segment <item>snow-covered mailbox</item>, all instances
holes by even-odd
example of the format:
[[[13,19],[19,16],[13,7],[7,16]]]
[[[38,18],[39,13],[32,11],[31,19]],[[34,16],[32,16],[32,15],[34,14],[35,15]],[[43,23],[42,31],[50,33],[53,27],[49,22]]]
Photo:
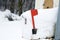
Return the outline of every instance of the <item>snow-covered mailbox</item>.
[[[32,26],[32,21],[31,10],[29,10],[23,13],[20,17],[14,14],[10,14],[12,13],[8,10],[4,11],[6,12],[1,12],[0,10],[0,40],[28,40],[32,39],[43,40],[52,40],[52,39],[54,36],[54,29],[55,29],[54,25],[56,24],[58,11],[58,7],[53,7],[55,8],[45,9],[37,9],[38,14],[34,16],[35,28],[37,29],[37,33],[36,34],[32,34],[33,24]],[[10,20],[12,21],[9,21]]]
[[[23,38],[30,40],[28,39],[37,40],[53,40],[54,38],[55,26],[57,19],[58,9],[58,5],[59,3],[55,1],[57,0],[54,0],[54,5],[53,3],[54,7],[52,8],[50,8],[46,7],[49,9],[44,9],[42,8],[43,2],[42,1],[44,0],[37,0],[39,1],[36,0],[36,6],[35,4],[36,8],[35,10],[36,10],[38,14],[37,14],[32,17],[31,12],[32,14],[31,10],[25,12],[20,16],[24,16],[22,17],[26,18],[27,22],[26,20],[26,24],[23,28],[23,36],[22,34]],[[33,19],[35,24],[35,28],[37,29],[37,33],[36,34],[32,34],[33,24],[32,26],[33,21],[32,23],[32,18],[35,18]],[[41,4],[41,5],[40,6],[40,4]],[[34,11],[34,13],[35,13],[35,12]]]
[[[58,7],[54,8],[48,9],[37,9],[38,13],[38,15],[35,15],[34,18],[35,26],[37,30],[37,34],[32,34],[32,31],[33,27],[32,23],[31,10],[27,11],[22,14],[22,16],[26,18],[27,22],[25,26],[23,28],[23,38],[29,39],[33,38],[34,39],[39,39],[37,38],[41,39],[45,39],[43,40],[48,39],[54,37],[54,29],[55,29],[54,25],[56,24],[58,11]]]

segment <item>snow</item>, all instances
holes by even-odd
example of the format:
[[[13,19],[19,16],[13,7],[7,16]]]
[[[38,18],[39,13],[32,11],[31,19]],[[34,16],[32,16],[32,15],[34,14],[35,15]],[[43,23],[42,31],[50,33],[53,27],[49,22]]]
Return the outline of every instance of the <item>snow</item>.
[[[20,16],[13,14],[7,9],[7,10],[2,12],[1,10],[0,13],[0,40],[30,40],[32,38],[37,38],[35,37],[39,38],[43,38],[41,39],[44,40],[46,39],[42,39],[48,37],[52,37],[54,34],[54,26],[56,22],[57,18],[57,16],[58,8],[52,8],[50,9],[37,9],[38,11],[38,15],[34,16],[35,24],[35,25],[38,30],[37,29],[37,34],[36,35],[32,35],[32,23],[31,19],[32,21],[31,14],[31,10],[25,12]],[[10,15],[14,21],[9,21],[8,18]],[[25,25],[25,19],[27,19],[26,22],[27,22]]]
[[[11,17],[14,21],[23,19],[17,15],[12,13],[7,9],[4,11],[0,11],[0,17],[1,15],[0,19],[2,19],[0,21],[9,21],[8,18]]]
[[[14,14],[13,14],[8,10],[4,11],[0,11],[0,40],[23,40],[22,37],[22,27],[26,25],[24,24],[25,22],[26,21],[22,18]],[[14,21],[9,21],[7,17],[5,16],[10,16],[11,14]]]
[[[0,23],[0,40],[20,40],[20,39],[22,35],[21,36],[22,32],[21,25],[24,25],[18,22],[2,22],[4,23]]]

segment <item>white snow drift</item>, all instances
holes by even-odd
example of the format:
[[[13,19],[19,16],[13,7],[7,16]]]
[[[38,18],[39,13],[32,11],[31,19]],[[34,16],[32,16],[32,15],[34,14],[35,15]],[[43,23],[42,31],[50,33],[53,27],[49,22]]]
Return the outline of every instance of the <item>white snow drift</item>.
[[[25,20],[17,15],[13,14],[8,10],[4,11],[0,11],[0,40],[23,40],[22,37],[22,27],[25,26],[24,22],[25,24]],[[8,18],[9,17],[11,16],[14,21],[9,21]]]

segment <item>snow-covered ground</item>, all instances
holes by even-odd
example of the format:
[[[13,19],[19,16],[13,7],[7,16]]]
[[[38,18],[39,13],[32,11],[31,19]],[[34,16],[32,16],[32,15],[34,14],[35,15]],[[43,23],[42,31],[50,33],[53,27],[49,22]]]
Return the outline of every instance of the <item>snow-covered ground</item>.
[[[22,27],[25,26],[25,20],[17,15],[13,14],[12,14],[8,9],[4,11],[0,11],[0,40],[23,40],[22,37]],[[10,21],[7,19],[11,16],[14,21]]]
[[[37,39],[37,38],[42,38],[41,40],[45,40],[45,39],[42,39],[47,37],[52,37],[54,35],[54,26],[56,22],[56,19],[57,19],[57,12],[58,12],[58,8],[56,7],[56,8],[51,8],[51,9],[37,9],[38,10],[38,15],[34,16],[34,20],[35,20],[35,27],[39,30],[37,30],[37,34],[35,36],[34,35],[32,36],[32,21],[31,21],[32,19],[31,19],[31,10],[24,12],[21,16],[16,15],[11,13],[8,9],[6,11],[3,11],[4,12],[0,11],[0,40],[28,40],[31,39],[32,37]],[[10,17],[13,19],[13,21],[10,21],[7,19]],[[26,24],[25,24],[25,21],[26,21]],[[26,20],[25,19],[26,18]],[[33,36],[34,36],[34,37]]]

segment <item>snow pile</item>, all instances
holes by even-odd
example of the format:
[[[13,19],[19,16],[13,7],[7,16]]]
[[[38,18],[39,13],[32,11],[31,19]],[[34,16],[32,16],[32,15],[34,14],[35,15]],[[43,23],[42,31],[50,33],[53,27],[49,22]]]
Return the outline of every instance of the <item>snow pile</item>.
[[[6,17],[5,19],[5,15],[8,13],[5,14],[4,10],[3,13],[1,10],[0,12],[0,21],[8,21]],[[9,14],[9,11],[8,12]]]
[[[12,14],[8,9],[4,11],[0,11],[0,40],[24,40],[26,39],[22,39],[22,27],[25,26],[25,19],[22,19],[24,18],[17,16],[19,15]],[[10,18],[14,20],[12,21],[11,21],[7,18]]]
[[[1,20],[0,21],[10,21],[8,20],[13,21],[17,20],[15,21],[20,20],[22,20],[20,19],[22,18],[17,15],[10,12],[11,11],[7,9],[4,11],[0,11],[0,18]]]

